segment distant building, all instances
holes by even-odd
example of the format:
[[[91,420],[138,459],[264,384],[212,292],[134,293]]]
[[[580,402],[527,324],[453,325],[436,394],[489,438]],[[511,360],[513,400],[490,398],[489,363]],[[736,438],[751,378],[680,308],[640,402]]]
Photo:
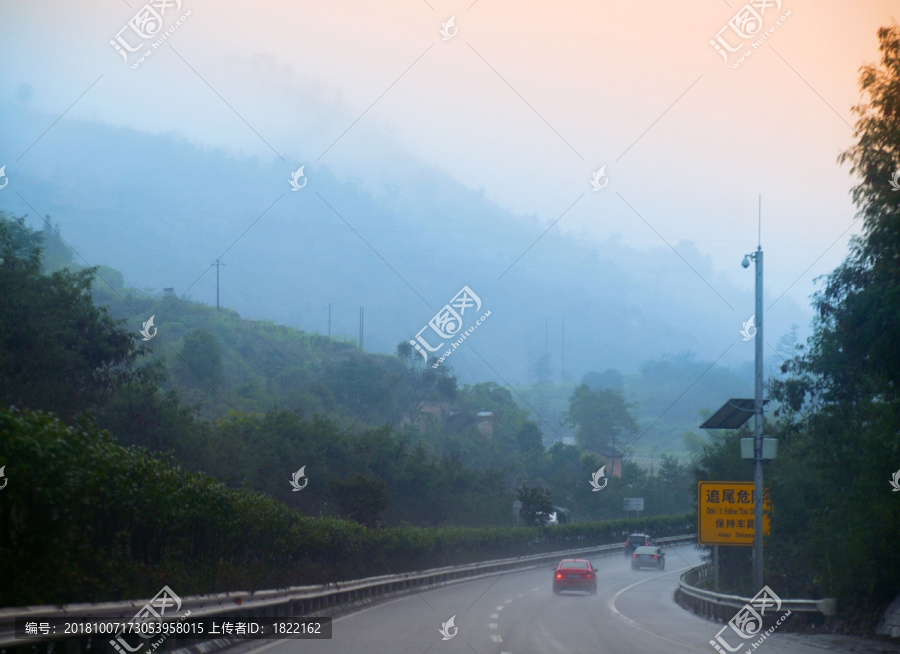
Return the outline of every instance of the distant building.
[[[621,478],[622,474],[622,460],[625,454],[609,446],[599,446],[593,450],[598,453],[604,461],[607,467],[606,476]]]
[[[476,414],[476,426],[481,434],[488,440],[492,439],[494,426],[495,412],[491,411],[481,411]]]

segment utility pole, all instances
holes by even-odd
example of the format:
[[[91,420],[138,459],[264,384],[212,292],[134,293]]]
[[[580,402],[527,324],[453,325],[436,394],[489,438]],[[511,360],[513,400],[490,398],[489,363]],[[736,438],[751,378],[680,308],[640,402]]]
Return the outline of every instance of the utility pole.
[[[364,347],[363,343],[364,331],[364,308],[360,306],[359,319],[359,347],[361,351]]]
[[[759,592],[764,586],[763,544],[765,520],[763,462],[777,458],[778,438],[764,438],[763,355],[764,333],[763,281],[764,259],[761,244],[761,194],[759,200],[759,224],[758,245],[756,251],[745,255],[740,263],[743,268],[749,268],[751,259],[755,262],[755,312],[741,331],[745,340],[755,339],[754,397],[752,401],[754,422],[754,438],[741,438],[741,458],[754,461],[754,499],[753,577],[755,590]],[[700,426],[704,429],[738,429],[749,419],[751,400],[736,398],[730,400]],[[714,586],[718,583],[718,546],[714,552],[715,577]],[[751,324],[754,320],[756,331],[750,335]]]
[[[753,552],[754,584],[757,591],[763,587],[763,552],[764,518],[763,449],[764,442],[763,433],[764,414],[763,383],[763,349],[764,337],[763,328],[764,324],[763,291],[763,252],[761,248],[761,194],[759,200],[759,225],[758,246],[756,251],[745,256],[742,262],[742,267],[749,268],[749,260],[753,259],[755,263],[755,320],[756,324],[755,343],[755,378],[753,455],[754,465],[754,511],[755,522]]]
[[[331,335],[331,311],[332,307],[331,303],[329,303],[328,308],[328,336],[330,339]]]
[[[755,256],[756,289],[755,306],[757,328],[755,346],[755,391],[754,414],[755,431],[754,437],[755,525],[754,540],[754,580],[756,593],[763,587],[763,525],[764,521],[763,482],[763,346],[764,339],[763,330],[763,252],[759,243]]]
[[[219,309],[219,269],[222,264],[218,258],[212,265],[215,265],[217,270],[216,277],[216,312],[218,315]]]

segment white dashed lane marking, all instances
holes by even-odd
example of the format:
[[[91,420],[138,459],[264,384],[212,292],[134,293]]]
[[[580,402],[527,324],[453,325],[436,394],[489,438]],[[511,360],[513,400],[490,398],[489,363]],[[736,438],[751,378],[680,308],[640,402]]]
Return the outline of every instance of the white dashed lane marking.
[[[491,638],[492,642],[499,643],[503,643],[501,635],[496,634],[491,634]],[[512,599],[506,599],[503,605],[497,606],[495,610],[499,612],[504,609],[504,605],[512,602]],[[493,630],[498,629],[498,623],[489,623],[489,628]],[[499,613],[490,614],[492,619],[496,619],[499,617]],[[505,652],[501,652],[501,654],[509,654],[511,653]],[[522,597],[521,593],[518,597]]]

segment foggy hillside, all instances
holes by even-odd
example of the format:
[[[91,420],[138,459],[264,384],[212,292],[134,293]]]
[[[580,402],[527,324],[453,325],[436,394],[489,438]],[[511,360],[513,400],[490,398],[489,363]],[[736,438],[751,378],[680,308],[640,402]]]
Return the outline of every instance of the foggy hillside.
[[[642,361],[687,350],[720,365],[737,367],[752,358],[752,343],[743,343],[738,330],[753,311],[752,292],[735,288],[690,242],[671,243],[674,252],[647,227],[648,250],[637,250],[613,239],[602,243],[564,235],[535,216],[513,215],[439,171],[410,159],[402,192],[387,179],[381,192],[368,192],[360,181],[339,179],[335,172],[298,156],[288,164],[238,157],[228,152],[198,146],[175,134],[152,134],[64,118],[33,147],[54,151],[53,167],[39,166],[44,157],[27,157],[6,171],[13,181],[0,197],[0,207],[39,225],[38,215],[50,214],[74,249],[89,264],[106,264],[123,272],[127,286],[160,290],[167,287],[198,301],[215,304],[215,270],[209,266],[221,255],[221,302],[249,318],[266,320],[327,334],[327,306],[332,303],[332,333],[357,340],[360,306],[365,307],[365,350],[389,353],[402,341],[409,341],[462,286],[469,285],[492,314],[451,361],[461,381],[503,378],[513,384],[530,382],[537,357],[549,352],[551,379],[576,381],[587,371],[614,368],[634,373]],[[0,105],[0,121],[20,127],[7,137],[7,152],[28,148],[25,135],[41,133],[55,118],[29,111],[24,103]],[[805,337],[811,313],[784,297],[777,318],[767,325],[766,341],[772,345],[796,323]],[[297,193],[288,185],[290,173],[304,163],[308,184]],[[639,213],[639,199],[630,198]]]

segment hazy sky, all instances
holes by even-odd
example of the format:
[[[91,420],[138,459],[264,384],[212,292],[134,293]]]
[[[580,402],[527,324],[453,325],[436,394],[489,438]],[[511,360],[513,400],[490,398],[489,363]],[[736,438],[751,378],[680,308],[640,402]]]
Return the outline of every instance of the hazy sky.
[[[49,115],[88,119],[154,132],[174,132],[191,141],[282,161],[285,175],[305,163],[309,177],[322,165],[381,194],[415,173],[419,162],[441,169],[505,207],[550,224],[566,212],[553,229],[603,241],[614,233],[631,246],[646,248],[692,240],[713,262],[715,270],[752,289],[752,274],[739,268],[741,257],[757,245],[757,194],[763,195],[762,237],[767,256],[767,291],[776,297],[784,291],[805,305],[815,276],[831,271],[845,255],[847,238],[860,230],[848,195],[853,181],[835,159],[853,140],[851,106],[859,102],[858,68],[877,59],[877,28],[892,23],[895,1],[751,0],[770,35],[736,70],[709,43],[743,7],[735,0],[614,2],[572,1],[429,0],[296,2],[218,2],[162,0],[164,30],[191,12],[161,46],[135,70],[136,53],[125,63],[109,43],[142,6],[126,0],[97,0],[0,2],[1,101],[23,101]],[[0,164],[52,167],[52,129],[23,156],[0,147]],[[591,173],[605,165],[609,185],[595,193],[590,185]],[[456,30],[444,41],[439,30],[452,15]],[[722,38],[734,46],[741,40],[729,27]]]

